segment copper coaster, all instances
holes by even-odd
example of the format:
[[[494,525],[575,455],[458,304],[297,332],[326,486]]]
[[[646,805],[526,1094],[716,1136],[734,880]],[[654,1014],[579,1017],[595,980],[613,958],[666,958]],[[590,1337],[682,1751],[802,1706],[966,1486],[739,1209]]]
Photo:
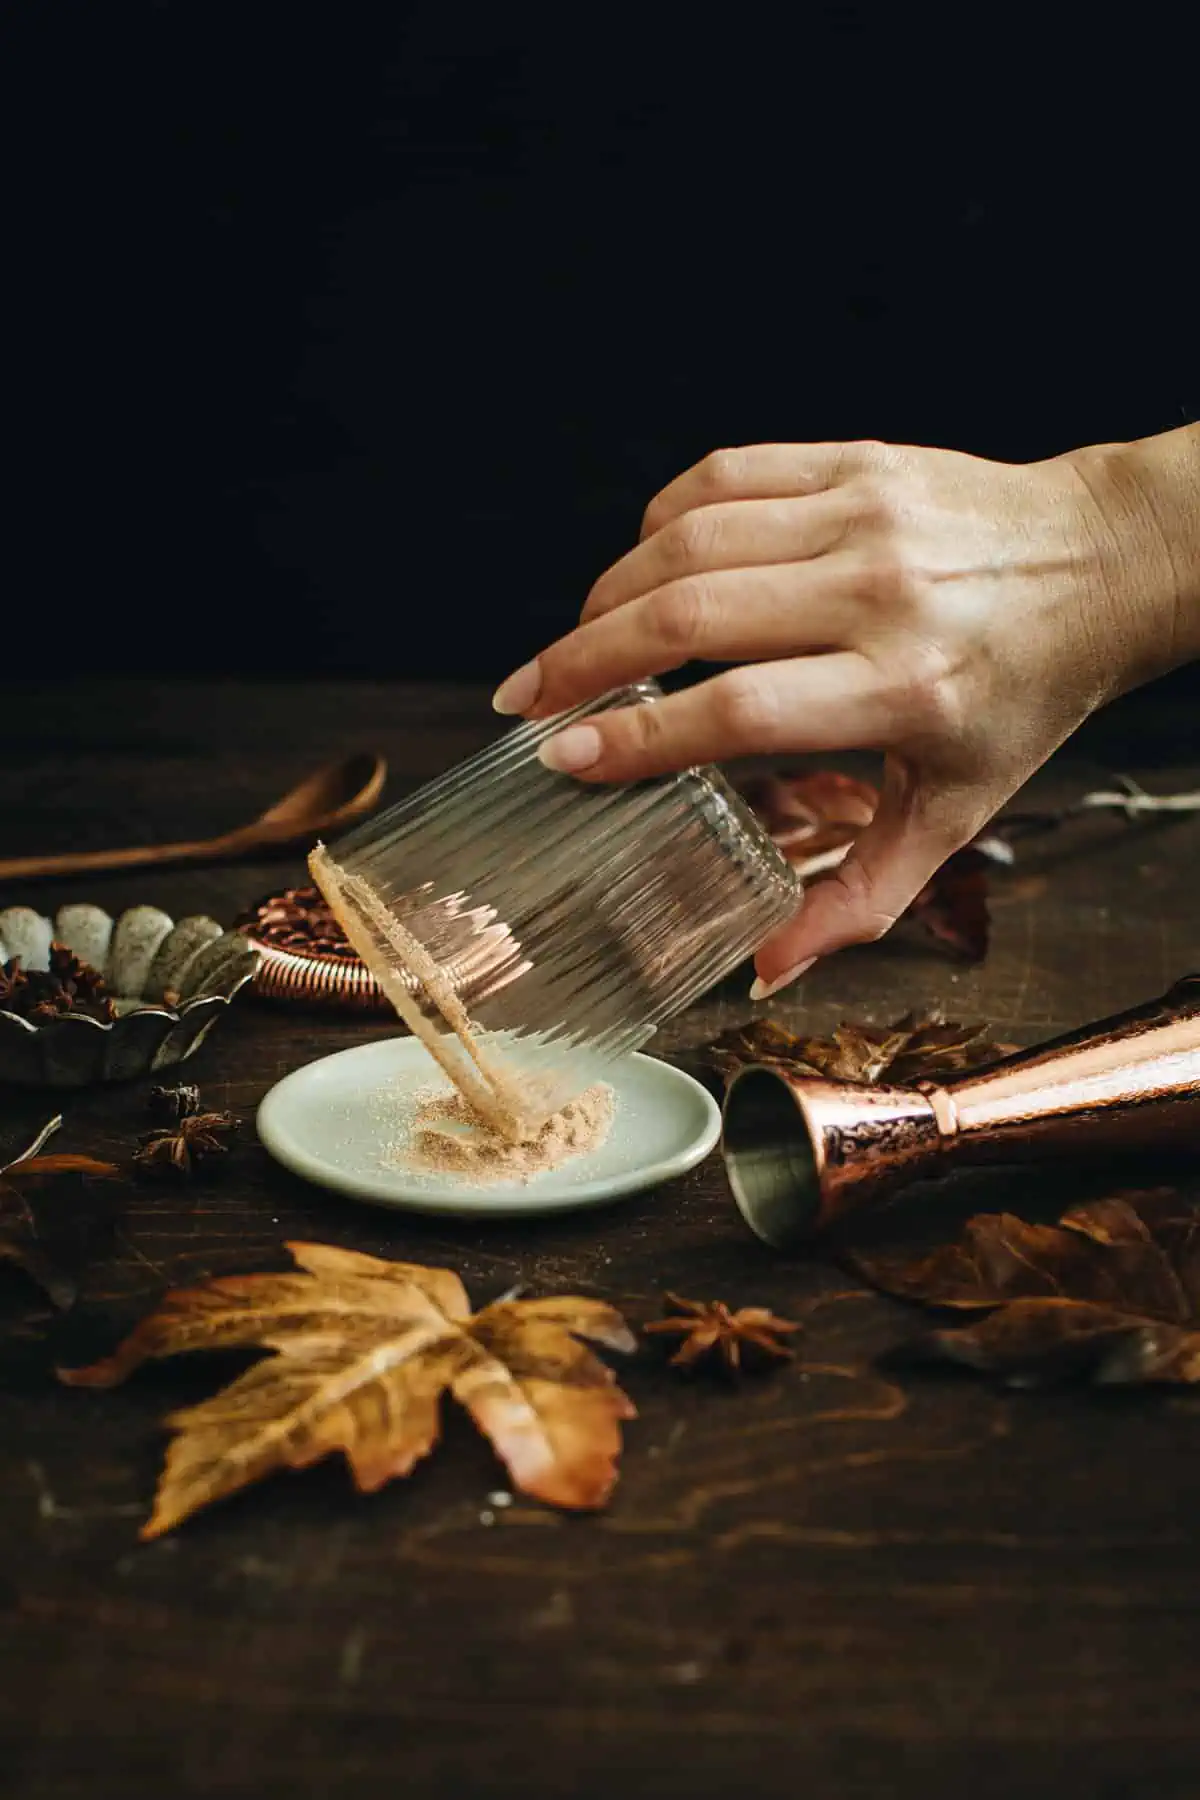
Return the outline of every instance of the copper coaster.
[[[347,1011],[395,1014],[389,1001],[349,943],[317,888],[307,885],[272,894],[241,915],[235,925],[261,953],[261,963],[253,982],[253,991],[265,998]]]
[[[273,893],[240,915],[234,926],[260,954],[261,960],[252,990],[263,998],[339,1010],[375,1013],[397,1019],[394,1007],[351,945],[319,890],[310,885]],[[487,998],[498,984],[489,980],[489,968],[467,959],[465,969],[452,959],[443,966],[447,980],[464,1001]],[[420,1002],[423,998],[418,980],[402,972],[403,983]]]

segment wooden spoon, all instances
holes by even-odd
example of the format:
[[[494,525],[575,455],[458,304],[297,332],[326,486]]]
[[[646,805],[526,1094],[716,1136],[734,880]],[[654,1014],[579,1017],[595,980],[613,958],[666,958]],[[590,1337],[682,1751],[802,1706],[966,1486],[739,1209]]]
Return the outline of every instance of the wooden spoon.
[[[368,814],[380,797],[388,769],[384,757],[363,752],[321,767],[250,822],[216,838],[206,840],[0,860],[0,881],[26,879],[84,872],[218,860],[247,856],[257,851],[301,845],[309,849],[319,834],[331,834]]]

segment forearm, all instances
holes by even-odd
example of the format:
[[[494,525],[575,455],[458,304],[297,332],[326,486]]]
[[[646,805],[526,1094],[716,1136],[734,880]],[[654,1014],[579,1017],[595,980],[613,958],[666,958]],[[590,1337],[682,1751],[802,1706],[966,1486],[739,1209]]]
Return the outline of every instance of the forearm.
[[[1128,689],[1200,657],[1200,425],[1192,425],[1159,435],[1122,444],[1094,446],[1065,458],[1097,499],[1108,533],[1101,554],[1117,640],[1113,646],[1119,668],[1118,689]]]

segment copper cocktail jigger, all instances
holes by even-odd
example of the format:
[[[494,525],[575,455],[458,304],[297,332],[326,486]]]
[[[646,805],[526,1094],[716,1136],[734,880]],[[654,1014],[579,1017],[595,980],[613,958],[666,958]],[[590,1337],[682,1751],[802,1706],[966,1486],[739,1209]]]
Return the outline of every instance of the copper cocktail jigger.
[[[725,1099],[723,1153],[731,1186],[741,1214],[760,1239],[781,1250],[794,1246],[849,1212],[875,1203],[909,1182],[936,1176],[958,1167],[1066,1158],[1088,1161],[1113,1155],[1200,1145],[1200,975],[1189,975],[1160,998],[939,1086],[927,1081],[905,1089],[790,1076],[755,1065],[735,1075]]]

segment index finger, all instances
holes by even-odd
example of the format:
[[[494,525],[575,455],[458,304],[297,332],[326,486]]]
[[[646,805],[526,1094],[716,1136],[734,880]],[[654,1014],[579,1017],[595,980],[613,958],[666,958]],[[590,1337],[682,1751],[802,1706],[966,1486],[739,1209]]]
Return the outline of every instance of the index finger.
[[[731,500],[784,498],[814,494],[836,483],[845,471],[848,446],[840,443],[792,444],[784,443],[717,449],[682,473],[657,494],[646,509],[640,535],[643,541],[674,519],[698,507]]]

